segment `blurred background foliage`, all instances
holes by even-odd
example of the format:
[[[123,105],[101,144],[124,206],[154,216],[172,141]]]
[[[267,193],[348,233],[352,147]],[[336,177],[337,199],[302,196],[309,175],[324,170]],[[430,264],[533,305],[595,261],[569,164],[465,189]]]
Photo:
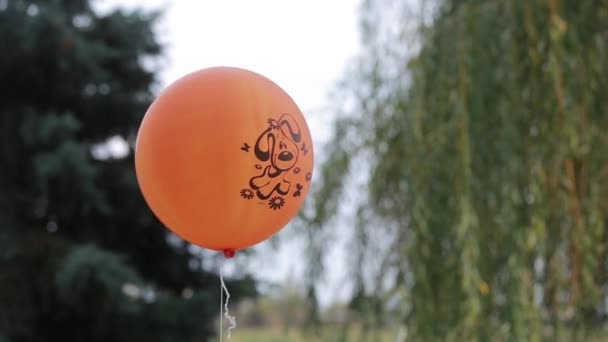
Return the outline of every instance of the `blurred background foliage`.
[[[194,255],[188,245],[168,232],[152,215],[139,192],[133,168],[134,138],[141,119],[152,99],[163,48],[153,30],[159,13],[114,11],[103,15],[95,12],[87,0],[38,1],[0,0],[0,171],[0,340],[9,342],[26,341],[202,341],[215,334],[214,321],[218,314],[219,281],[216,274],[202,270],[200,256]],[[254,281],[246,277],[228,283],[235,299],[255,295]]]
[[[298,219],[300,238],[306,240],[306,281],[272,289],[270,296],[256,297],[256,283],[249,277],[233,279],[228,284],[234,298],[243,299],[236,310],[244,330],[236,330],[234,339],[247,340],[248,327],[275,327],[256,340],[417,341],[596,341],[607,340],[608,296],[608,153],[608,106],[605,101],[608,77],[608,0],[363,0],[359,13],[362,50],[330,97],[336,113],[332,138],[326,146],[313,191]],[[139,192],[133,169],[133,146],[136,129],[153,96],[164,49],[153,29],[159,13],[114,11],[100,15],[87,0],[43,1],[0,0],[0,123],[0,341],[198,341],[211,339],[219,299],[217,274],[203,269],[201,257],[186,243],[168,233],[147,208]],[[354,292],[350,303],[319,307],[318,286],[327,270],[327,254],[340,235],[350,236],[347,265]]]
[[[351,252],[354,260],[351,272],[357,284],[352,308],[372,314],[379,324],[388,317],[386,310],[395,299],[399,302],[397,314],[411,340],[488,341],[588,340],[606,334],[607,301],[608,137],[608,106],[606,102],[608,71],[608,1],[602,0],[453,0],[413,2],[392,0],[377,1],[365,1],[360,13],[364,49],[335,97],[342,111],[335,127],[314,199],[302,216],[305,222],[327,237],[334,226],[332,219],[340,202],[353,197],[358,201]],[[309,240],[317,248],[310,254],[312,275],[323,269],[323,253],[330,241]]]

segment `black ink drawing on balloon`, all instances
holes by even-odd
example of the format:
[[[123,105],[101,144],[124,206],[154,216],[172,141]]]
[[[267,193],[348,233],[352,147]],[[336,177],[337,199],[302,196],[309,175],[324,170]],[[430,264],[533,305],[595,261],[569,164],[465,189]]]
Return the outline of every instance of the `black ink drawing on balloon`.
[[[301,195],[301,191],[303,188],[303,186],[302,185],[298,183],[297,185],[296,183],[296,188],[298,189],[294,192],[293,197],[299,197]]]
[[[298,175],[301,170],[297,165],[301,154],[307,155],[306,144],[303,140],[302,133],[298,124],[290,114],[283,114],[277,119],[272,117],[267,121],[268,126],[259,136],[253,146],[253,152],[257,161],[255,165],[256,173],[250,178],[248,188],[241,189],[241,197],[248,200],[254,197],[264,201],[271,210],[278,210],[285,206],[286,202],[285,198],[294,189],[293,197],[300,197],[303,187],[300,183],[296,184],[295,189],[292,185],[293,181],[289,179],[289,175]],[[244,152],[249,152],[249,145],[245,142],[241,148]]]
[[[242,189],[240,193],[241,193],[241,197],[243,197],[245,199],[252,199],[254,196],[254,194],[252,190],[248,189]]]
[[[275,196],[270,199],[268,203],[270,208],[274,210],[276,210],[280,209],[285,205],[285,201],[283,197],[279,196]]]

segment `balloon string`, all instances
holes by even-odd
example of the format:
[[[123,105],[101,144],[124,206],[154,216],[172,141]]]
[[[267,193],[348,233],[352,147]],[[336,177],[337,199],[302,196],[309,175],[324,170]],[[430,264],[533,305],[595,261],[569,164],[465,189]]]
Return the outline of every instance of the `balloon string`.
[[[219,341],[222,342],[223,340],[223,293],[223,289],[221,281],[220,284],[220,317],[219,324],[220,322],[219,337]],[[220,266],[220,278],[222,278],[222,274],[221,267],[223,266]]]
[[[231,330],[237,327],[236,318],[230,315],[228,306],[230,297],[230,294],[225,284],[223,277],[223,261],[220,267],[220,281],[221,289],[220,312],[224,310],[223,316],[230,322],[230,326],[228,327],[228,331],[227,338],[230,339],[231,337]],[[222,322],[223,318],[220,315],[220,342],[222,341],[223,330],[222,329]],[[226,294],[226,301],[227,302],[223,303],[223,295],[224,291]]]

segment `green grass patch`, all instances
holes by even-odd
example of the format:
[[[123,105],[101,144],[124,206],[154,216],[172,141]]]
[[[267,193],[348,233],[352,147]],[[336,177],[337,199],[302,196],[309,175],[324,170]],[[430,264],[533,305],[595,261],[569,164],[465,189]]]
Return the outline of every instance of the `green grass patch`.
[[[247,327],[238,327],[232,331],[232,336],[229,341],[224,334],[224,341],[237,342],[282,342],[286,341],[293,342],[308,342],[313,341],[334,342],[356,342],[360,341],[371,342],[393,342],[396,332],[387,331],[375,332],[373,333],[368,331],[367,334],[358,327],[352,326],[348,328],[336,327],[322,327],[318,334],[306,333],[301,329],[297,327],[286,329],[279,327],[261,327],[257,328]]]

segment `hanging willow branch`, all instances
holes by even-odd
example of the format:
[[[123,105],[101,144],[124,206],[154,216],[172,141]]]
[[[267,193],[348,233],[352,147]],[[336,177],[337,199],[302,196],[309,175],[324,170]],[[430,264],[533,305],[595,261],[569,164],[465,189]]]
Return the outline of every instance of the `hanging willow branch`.
[[[398,226],[393,243],[393,256],[408,267],[395,266],[403,278],[393,284],[408,292],[402,305],[410,335],[421,340],[568,340],[598,332],[608,314],[607,235],[608,203],[608,103],[605,99],[608,82],[608,4],[606,0],[448,0],[423,2],[435,6],[433,19],[419,18],[415,39],[405,13],[412,14],[405,1],[365,1],[363,21],[367,49],[361,55],[358,74],[348,88],[358,104],[349,114],[350,126],[337,123],[333,154],[345,157],[327,160],[322,178],[333,185],[332,177],[349,175],[343,164],[359,153],[369,154],[369,180],[363,207],[376,218],[361,223],[368,237],[381,222]],[[337,207],[337,200],[318,189],[312,221],[321,228]],[[339,147],[344,136],[360,138]]]

